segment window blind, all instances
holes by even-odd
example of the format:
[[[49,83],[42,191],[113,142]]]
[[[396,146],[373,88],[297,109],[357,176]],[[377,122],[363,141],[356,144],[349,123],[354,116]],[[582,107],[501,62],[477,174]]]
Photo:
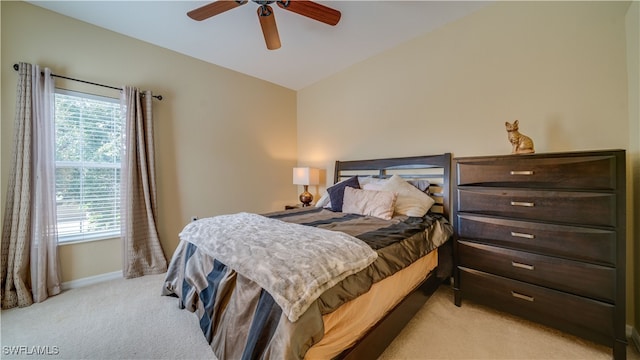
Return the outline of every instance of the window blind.
[[[55,98],[56,146],[56,186],[57,218],[59,241],[75,241],[99,238],[118,237],[120,233],[120,164],[123,130],[123,120],[118,99],[56,89]]]

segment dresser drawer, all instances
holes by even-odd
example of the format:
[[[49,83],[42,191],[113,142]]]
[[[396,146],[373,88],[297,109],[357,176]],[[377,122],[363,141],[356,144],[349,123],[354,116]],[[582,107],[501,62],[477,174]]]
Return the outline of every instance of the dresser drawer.
[[[469,187],[458,188],[457,195],[457,211],[464,212],[478,213],[516,218],[577,224],[582,224],[611,227],[616,225],[616,195],[611,193],[527,190]]]
[[[615,265],[616,249],[615,244],[617,235],[615,231],[591,228],[540,223],[458,213],[457,218],[457,229],[460,239],[471,239],[502,246],[549,255],[558,256],[576,260],[613,266]]]
[[[611,302],[615,299],[615,291],[614,287],[616,271],[612,268],[553,257],[535,254],[477,243],[464,241],[458,241],[458,247],[459,265],[464,267],[477,269],[486,272],[564,291],[574,294]]]
[[[599,343],[612,346],[614,342],[613,320],[614,306],[609,304],[584,298],[506,278],[466,268],[460,268],[460,290],[463,297],[522,317],[578,335]]]
[[[557,188],[614,190],[616,186],[615,178],[616,160],[615,155],[601,155],[574,157],[546,157],[540,158],[531,155],[527,156],[515,156],[475,159],[461,159],[456,162],[458,176],[457,185],[508,186],[542,188]]]

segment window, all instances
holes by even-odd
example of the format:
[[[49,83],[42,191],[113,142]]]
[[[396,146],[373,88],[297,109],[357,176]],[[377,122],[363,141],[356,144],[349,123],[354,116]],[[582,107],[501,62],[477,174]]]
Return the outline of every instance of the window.
[[[56,89],[55,100],[55,138],[57,223],[60,242],[88,240],[120,236],[120,163],[122,142],[123,120],[118,99],[104,97]]]

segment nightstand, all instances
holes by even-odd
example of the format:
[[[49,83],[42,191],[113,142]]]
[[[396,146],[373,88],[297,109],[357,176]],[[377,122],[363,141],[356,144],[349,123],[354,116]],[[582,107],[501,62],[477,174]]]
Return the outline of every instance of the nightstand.
[[[298,204],[290,205],[285,205],[285,210],[300,209],[298,208],[309,207],[313,207],[314,205],[315,204],[311,204],[308,206],[303,205],[305,204],[299,203]]]

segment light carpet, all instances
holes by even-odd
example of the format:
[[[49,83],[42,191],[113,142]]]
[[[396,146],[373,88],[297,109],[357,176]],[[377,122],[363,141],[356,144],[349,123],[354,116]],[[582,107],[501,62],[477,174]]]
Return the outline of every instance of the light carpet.
[[[164,274],[126,280],[122,279],[70,290],[30,307],[4,310],[0,313],[1,359],[215,359],[199,327],[195,314],[177,308],[177,298],[159,296]],[[452,290],[442,285],[380,358],[384,360],[397,359],[611,359],[611,349],[468,302],[457,308],[452,301]],[[629,344],[627,351],[629,360],[640,360],[640,356],[633,346]]]

